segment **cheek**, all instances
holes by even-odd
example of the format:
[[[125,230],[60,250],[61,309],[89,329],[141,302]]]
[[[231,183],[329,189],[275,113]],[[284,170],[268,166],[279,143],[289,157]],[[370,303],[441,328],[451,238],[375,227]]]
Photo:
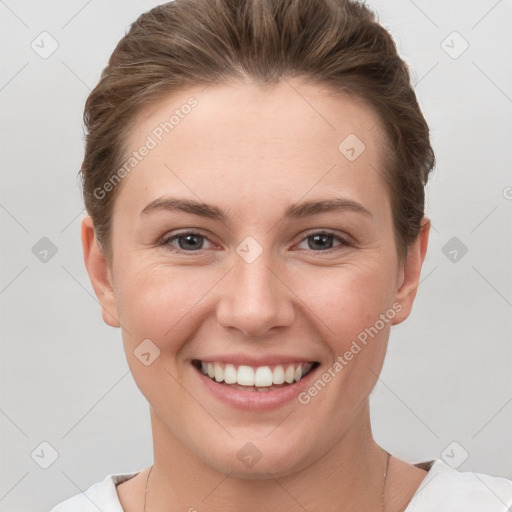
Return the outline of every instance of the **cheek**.
[[[121,322],[130,339],[130,343],[140,343],[141,336],[150,339],[163,349],[178,349],[173,344],[173,340],[180,340],[180,335],[189,318],[201,310],[201,299],[205,297],[218,279],[215,273],[205,267],[171,267],[167,264],[154,264],[141,262],[126,266],[125,272],[121,275],[119,291],[120,310]]]
[[[324,269],[320,272],[311,272],[308,277],[302,280],[300,297],[305,306],[305,310],[313,313],[318,320],[316,324],[321,325],[326,340],[332,340],[332,348],[339,352],[344,351],[349,344],[362,332],[373,325],[392,305],[391,281],[377,265],[353,265],[336,268]]]
[[[122,306],[119,310],[125,354],[132,374],[137,385],[147,400],[161,411],[165,411],[170,403],[179,410],[183,405],[184,396],[178,382],[182,379],[185,367],[179,363],[179,352],[194,335],[201,323],[199,316],[202,311],[201,300],[208,292],[217,280],[211,270],[207,272],[196,268],[172,267],[160,264],[134,262],[125,266],[124,275],[120,274],[118,298]],[[167,400],[170,395],[174,400]]]
[[[144,258],[125,260],[118,272],[117,289],[118,309],[127,344],[132,350],[144,339],[151,339],[163,352],[176,353],[186,341],[191,338],[204,320],[215,315],[215,310],[221,298],[237,292],[224,287],[229,286],[221,279],[227,269],[210,265],[190,265],[172,266],[167,262],[148,261]],[[374,325],[380,314],[385,312],[391,306],[392,294],[392,284],[386,263],[371,257],[333,267],[308,265],[286,271],[280,276],[287,285],[281,291],[283,300],[295,302],[297,311],[296,322],[305,321],[314,325],[335,352],[342,352],[364,329]]]

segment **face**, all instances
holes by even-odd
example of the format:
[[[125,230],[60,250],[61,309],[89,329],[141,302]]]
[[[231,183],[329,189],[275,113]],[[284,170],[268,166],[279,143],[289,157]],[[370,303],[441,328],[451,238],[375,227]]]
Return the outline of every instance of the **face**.
[[[334,96],[324,89],[295,80],[264,89],[254,85],[225,84],[175,93],[142,114],[127,141],[128,154],[138,151],[137,164],[123,177],[113,211],[112,233],[113,261],[109,268],[93,240],[90,219],[85,218],[82,230],[86,263],[107,324],[121,327],[128,362],[137,385],[151,406],[154,435],[162,446],[176,447],[215,470],[251,478],[268,474],[284,475],[296,472],[339,446],[348,430],[368,427],[364,411],[383,364],[390,327],[408,317],[416,291],[428,233],[412,248],[405,265],[397,256],[389,195],[383,177],[383,138],[377,114],[365,104],[347,96]],[[164,124],[175,111],[172,129]]]

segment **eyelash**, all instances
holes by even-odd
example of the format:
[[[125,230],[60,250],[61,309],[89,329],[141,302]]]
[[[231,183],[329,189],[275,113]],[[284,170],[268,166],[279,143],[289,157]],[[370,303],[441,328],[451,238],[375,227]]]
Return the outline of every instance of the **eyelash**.
[[[160,244],[167,247],[171,252],[181,254],[200,254],[203,249],[189,251],[174,248],[170,243],[175,240],[190,235],[198,236],[212,243],[206,236],[201,233],[193,231],[186,231],[164,238]],[[309,249],[308,251],[315,253],[331,253],[344,246],[346,247],[354,245],[347,240],[328,230],[322,230],[318,231],[315,231],[308,234],[299,241],[302,242],[316,235],[323,235],[332,236],[340,242],[341,242],[340,246],[324,250],[315,250]]]

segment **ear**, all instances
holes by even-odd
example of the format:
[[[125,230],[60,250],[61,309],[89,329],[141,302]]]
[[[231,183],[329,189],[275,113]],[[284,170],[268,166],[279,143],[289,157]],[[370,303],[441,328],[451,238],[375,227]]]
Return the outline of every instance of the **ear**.
[[[422,266],[424,261],[427,249],[430,230],[430,219],[423,217],[419,234],[416,240],[408,249],[407,256],[405,261],[400,268],[398,281],[399,287],[396,293],[395,302],[400,304],[402,307],[392,320],[392,325],[398,324],[404,321],[410,314],[419,285]]]
[[[98,243],[94,229],[94,225],[91,217],[87,215],[82,221],[81,226],[81,236],[83,251],[85,265],[95,293],[98,298],[102,308],[102,316],[105,323],[113,327],[120,327],[120,323],[118,317],[117,307],[112,282],[113,284],[111,270],[101,248]]]

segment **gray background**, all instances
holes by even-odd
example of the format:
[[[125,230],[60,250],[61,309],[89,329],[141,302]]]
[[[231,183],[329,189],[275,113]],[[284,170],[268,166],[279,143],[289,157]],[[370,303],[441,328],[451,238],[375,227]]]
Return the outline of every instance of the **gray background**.
[[[2,184],[0,202],[2,236],[0,288],[2,345],[0,426],[2,435],[0,511],[43,511],[101,480],[109,473],[138,471],[153,463],[148,405],[131,377],[123,350],[120,331],[105,325],[83,262],[79,231],[84,210],[77,175],[83,154],[82,114],[84,102],[118,40],[139,14],[156,5],[154,1],[95,0],[27,1],[0,0],[1,71],[0,75]],[[512,94],[512,4],[508,1],[375,0],[368,3],[393,35],[403,58],[409,63],[418,98],[431,129],[438,164],[428,187],[427,210],[433,225],[419,292],[411,318],[393,329],[383,371],[370,400],[375,440],[395,455],[413,463],[440,457],[460,470],[512,477],[512,371],[511,316],[512,300],[511,243],[512,177],[511,172]],[[42,32],[46,30],[59,45],[53,54],[43,59],[31,46],[32,42],[48,52],[52,43]],[[58,251],[42,262],[39,243],[46,236]],[[47,443],[59,454],[52,464],[52,449]]]

